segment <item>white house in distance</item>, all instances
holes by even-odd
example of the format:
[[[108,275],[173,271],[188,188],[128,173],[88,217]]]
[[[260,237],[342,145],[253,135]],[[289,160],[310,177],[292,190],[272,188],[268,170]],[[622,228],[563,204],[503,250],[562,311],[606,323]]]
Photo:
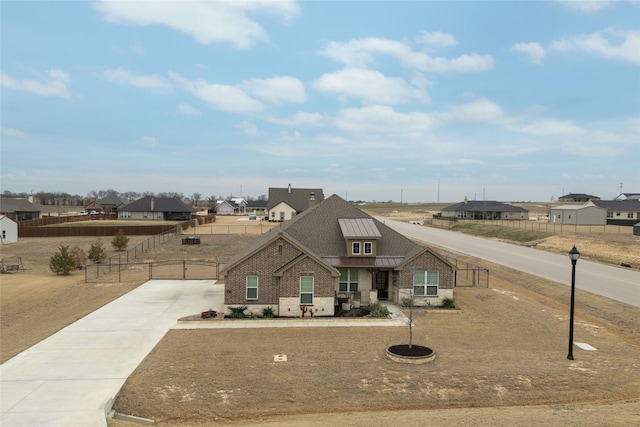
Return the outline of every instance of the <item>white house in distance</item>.
[[[607,210],[597,206],[586,204],[584,205],[562,205],[554,207],[550,209],[550,222],[555,224],[576,225],[605,225],[607,222]]]
[[[18,227],[17,223],[8,217],[4,215],[0,215],[0,244],[5,244],[14,243],[18,241]]]
[[[290,220],[308,208],[320,203],[324,200],[324,194],[321,188],[316,189],[304,188],[292,188],[290,183],[287,188],[269,188],[268,202],[267,207],[268,220],[281,222],[286,220]]]

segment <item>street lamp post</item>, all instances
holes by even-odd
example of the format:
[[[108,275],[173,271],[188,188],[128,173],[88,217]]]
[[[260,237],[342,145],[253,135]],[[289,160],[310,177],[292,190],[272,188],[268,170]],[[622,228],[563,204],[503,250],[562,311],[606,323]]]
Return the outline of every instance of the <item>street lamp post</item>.
[[[580,256],[580,253],[574,245],[568,255],[571,261],[572,267],[571,290],[570,315],[570,325],[569,340],[568,353],[567,360],[574,360],[573,353],[573,338],[574,316],[575,289],[575,279],[576,263]]]

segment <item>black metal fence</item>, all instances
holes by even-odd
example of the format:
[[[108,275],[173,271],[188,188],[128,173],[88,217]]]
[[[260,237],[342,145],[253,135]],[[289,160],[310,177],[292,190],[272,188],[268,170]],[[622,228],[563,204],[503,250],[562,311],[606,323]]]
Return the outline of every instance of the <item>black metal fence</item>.
[[[199,261],[175,260],[170,261],[154,262],[131,262],[92,264],[85,269],[85,283],[98,281],[108,283],[139,282],[145,282],[149,280],[213,280],[218,279],[220,270],[225,266],[219,262]]]
[[[490,276],[490,272],[488,268],[481,267],[467,262],[454,259],[449,259],[456,267],[454,274],[454,287],[470,287],[481,286],[489,288]]]
[[[179,227],[175,227],[170,230],[150,237],[132,248],[112,256],[99,263],[90,264],[85,267],[85,283],[98,278],[102,275],[116,271],[122,272],[123,267],[136,264],[135,260],[142,256],[146,252],[162,244],[175,238],[181,234]]]

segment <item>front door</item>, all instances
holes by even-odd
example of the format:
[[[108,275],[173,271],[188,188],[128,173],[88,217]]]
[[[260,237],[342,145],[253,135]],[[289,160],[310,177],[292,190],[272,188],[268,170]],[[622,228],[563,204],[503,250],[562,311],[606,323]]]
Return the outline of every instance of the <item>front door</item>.
[[[387,300],[389,292],[389,287],[388,283],[389,273],[388,271],[378,271],[375,276],[375,280],[376,288],[378,296],[378,299],[383,300]]]

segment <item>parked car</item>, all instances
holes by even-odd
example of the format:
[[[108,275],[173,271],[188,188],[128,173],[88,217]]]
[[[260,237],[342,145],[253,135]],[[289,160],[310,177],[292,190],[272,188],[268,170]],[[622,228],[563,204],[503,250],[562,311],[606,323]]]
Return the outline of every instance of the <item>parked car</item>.
[[[91,215],[96,215],[100,214],[100,211],[96,210],[93,210],[91,211],[90,212]]]
[[[76,214],[79,215],[87,215],[89,214],[85,211],[80,211]]]
[[[256,214],[255,214],[251,213],[253,214],[249,214],[249,220],[257,220]]]

